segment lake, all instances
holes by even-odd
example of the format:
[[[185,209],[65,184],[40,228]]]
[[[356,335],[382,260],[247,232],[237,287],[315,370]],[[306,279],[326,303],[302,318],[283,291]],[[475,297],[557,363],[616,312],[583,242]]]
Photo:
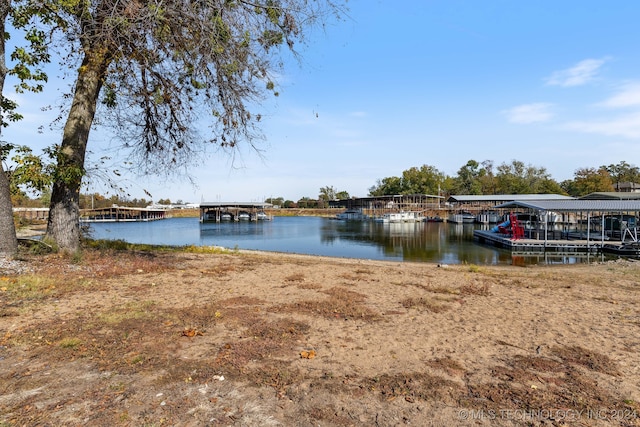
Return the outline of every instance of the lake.
[[[149,222],[90,223],[90,237],[97,239],[122,240],[131,243],[182,246],[190,245],[205,246],[218,246],[233,249],[244,249],[364,259],[459,264],[463,263],[481,265],[568,264],[601,260],[602,255],[567,255],[549,254],[523,257],[513,256],[509,251],[479,244],[473,240],[473,230],[482,225],[441,223],[395,223],[387,224],[365,221],[342,221],[318,217],[275,217],[273,221],[200,223],[198,218],[172,218]]]

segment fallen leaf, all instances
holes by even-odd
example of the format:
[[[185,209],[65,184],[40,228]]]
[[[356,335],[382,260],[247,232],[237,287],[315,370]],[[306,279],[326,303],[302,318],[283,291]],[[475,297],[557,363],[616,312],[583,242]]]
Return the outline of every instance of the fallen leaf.
[[[315,350],[311,350],[307,351],[308,350],[304,350],[300,352],[301,359],[302,358],[307,359],[311,359],[315,358],[316,354]]]
[[[192,328],[189,328],[182,331],[182,335],[188,337],[193,337],[199,335],[199,336],[203,336],[203,334],[202,332]]]

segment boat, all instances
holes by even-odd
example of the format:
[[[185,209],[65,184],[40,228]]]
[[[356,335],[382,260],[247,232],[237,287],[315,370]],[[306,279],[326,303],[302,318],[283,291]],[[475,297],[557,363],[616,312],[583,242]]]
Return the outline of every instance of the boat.
[[[264,212],[262,211],[260,211],[256,213],[256,219],[259,220],[268,220],[270,219],[268,215]]]
[[[360,209],[347,209],[347,210],[341,213],[336,214],[336,219],[341,220],[351,221],[352,220],[364,220],[368,218]]]
[[[640,257],[640,242],[633,242],[623,243],[619,245],[613,244],[604,244],[602,247],[602,251],[606,253],[624,256]]]
[[[457,224],[468,223],[474,223],[476,219],[475,215],[467,211],[459,211],[459,212],[449,215],[448,220],[448,222],[457,223]]]
[[[493,210],[484,210],[477,214],[475,218],[475,222],[485,224],[491,224],[500,222],[500,215],[497,211]]]
[[[244,211],[240,211],[238,214],[237,219],[240,221],[249,221],[251,218],[250,214],[248,212]]]
[[[233,221],[234,219],[234,215],[229,212],[222,212],[220,215],[220,220],[223,221]]]
[[[204,213],[203,217],[203,221],[209,222],[210,221],[216,221],[216,213],[211,211],[207,211],[209,212]]]
[[[442,222],[445,220],[439,216],[430,216],[424,218],[424,222]]]
[[[374,219],[375,222],[384,223],[390,223],[413,222],[422,222],[423,218],[420,212],[408,211],[403,211],[401,212],[396,212],[386,213],[381,216]]]

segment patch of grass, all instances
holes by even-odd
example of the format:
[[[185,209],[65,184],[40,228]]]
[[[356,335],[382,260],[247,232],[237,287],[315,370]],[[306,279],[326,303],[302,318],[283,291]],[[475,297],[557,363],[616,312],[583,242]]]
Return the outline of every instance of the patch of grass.
[[[473,273],[477,273],[481,271],[482,270],[480,266],[473,264],[469,264],[468,269],[469,272]]]
[[[239,250],[231,250],[227,248],[216,246],[203,246],[187,245],[189,246],[184,246],[179,249],[187,253],[208,254],[230,254],[237,253]]]
[[[221,277],[233,272],[237,271],[237,265],[230,263],[221,263],[216,265],[212,268],[204,270],[200,270],[201,275],[208,276]]]
[[[71,349],[72,349],[76,348],[82,344],[82,340],[74,337],[75,338],[65,338],[59,341],[58,345],[62,348]]]
[[[448,357],[438,358],[427,362],[426,364],[431,367],[437,369],[443,370],[448,374],[453,376],[457,375],[461,375],[465,372],[463,368],[460,363]]]
[[[225,343],[217,355],[214,364],[221,368],[227,369],[239,375],[245,371],[245,367],[250,363],[272,359],[295,353],[295,347],[298,341],[302,340],[310,328],[307,324],[288,318],[272,321],[260,320],[250,325],[242,339]]]
[[[606,355],[577,346],[571,346],[569,347],[553,347],[551,350],[552,353],[566,362],[569,363],[583,366],[591,370],[602,373],[615,376],[619,376],[620,374],[616,364]]]
[[[215,326],[218,320],[223,317],[223,313],[219,310],[219,306],[213,302],[202,305],[195,305],[177,310],[175,315],[179,320],[184,328],[194,328],[201,331],[206,331],[206,329]]]
[[[98,319],[103,322],[109,324],[118,324],[126,320],[147,319],[155,318],[156,314],[153,312],[153,308],[158,304],[154,301],[138,301],[125,304],[124,306],[116,307],[106,312],[103,312],[98,315]]]
[[[449,309],[448,306],[441,303],[435,302],[432,298],[420,297],[416,298],[414,297],[409,297],[399,302],[405,308],[423,309],[430,311],[434,313],[438,313],[443,312]]]
[[[489,288],[491,287],[486,283],[482,284],[469,284],[463,285],[460,289],[460,294],[463,295],[491,296]]]
[[[320,315],[326,318],[334,319],[338,318],[343,319],[353,319],[357,318],[365,320],[380,320],[382,316],[365,305],[364,302],[366,299],[365,295],[339,287],[335,287],[321,292],[328,294],[329,298],[322,300],[316,300],[302,301],[284,305],[270,309],[273,311],[282,312],[300,312],[315,315]]]
[[[276,390],[279,397],[285,396],[292,385],[300,383],[305,380],[305,376],[297,369],[292,369],[289,362],[283,361],[271,361],[258,369],[254,369],[248,373],[248,378],[257,385],[271,387]]]
[[[410,373],[387,374],[363,380],[362,385],[371,392],[378,395],[381,400],[386,401],[401,398],[411,403],[417,400],[427,401],[436,399],[443,400],[452,399],[456,394],[461,392],[462,388],[454,382],[439,376],[418,372]]]
[[[50,296],[56,295],[58,282],[52,277],[35,274],[28,274],[6,279],[0,282],[0,288],[6,296],[12,299],[17,299],[38,300],[46,298]]]
[[[285,281],[288,282],[304,282],[305,280],[305,275],[302,273],[294,273],[284,278]]]
[[[634,404],[620,400],[604,389],[589,371],[610,375],[619,375],[617,365],[604,355],[578,347],[555,347],[550,349],[553,357],[529,356],[518,355],[493,368],[490,375],[495,379],[487,384],[468,384],[468,394],[460,396],[460,405],[468,407],[497,410],[507,410],[548,411],[552,415],[554,409],[589,410],[605,408],[609,411],[622,409],[632,411],[636,409]],[[547,420],[537,420],[543,423]]]

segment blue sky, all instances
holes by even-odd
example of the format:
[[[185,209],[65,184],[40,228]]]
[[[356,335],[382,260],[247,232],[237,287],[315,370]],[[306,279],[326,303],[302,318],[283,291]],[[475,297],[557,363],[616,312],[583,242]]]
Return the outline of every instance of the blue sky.
[[[127,176],[122,183],[133,197],[148,197],[143,190],[150,191],[154,198],[189,201],[255,201],[274,196],[296,201],[302,197],[318,197],[320,187],[330,186],[354,196],[365,196],[378,179],[401,175],[407,168],[429,164],[452,176],[469,160],[492,160],[496,166],[516,159],[546,169],[558,181],[572,178],[576,169],[626,161],[640,167],[640,32],[637,25],[640,2],[624,1],[610,3],[588,0],[497,1],[451,0],[349,0],[349,17],[315,33],[302,50],[302,63],[288,62],[280,81],[280,97],[265,101],[263,128],[265,139],[262,157],[245,147],[233,158],[211,150],[211,156],[189,169],[194,181]],[[38,98],[18,98],[27,120],[6,130],[3,136],[44,146],[60,139],[60,131],[35,132],[38,124],[46,124],[46,116],[38,108]],[[94,131],[89,145],[95,159],[110,145],[107,137]],[[56,96],[54,78],[45,96]]]

